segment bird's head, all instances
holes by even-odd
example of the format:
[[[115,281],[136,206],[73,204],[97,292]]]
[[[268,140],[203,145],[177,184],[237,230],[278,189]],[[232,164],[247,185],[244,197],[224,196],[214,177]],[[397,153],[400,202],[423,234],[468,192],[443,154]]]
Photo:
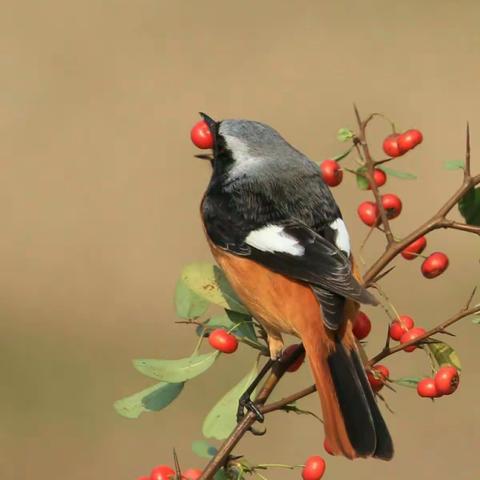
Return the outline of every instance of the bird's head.
[[[310,161],[301,153],[293,147],[273,128],[260,122],[240,119],[228,119],[217,122],[202,112],[202,117],[208,126],[213,137],[213,161],[214,173],[225,174],[232,179],[253,176],[258,177],[292,171]]]

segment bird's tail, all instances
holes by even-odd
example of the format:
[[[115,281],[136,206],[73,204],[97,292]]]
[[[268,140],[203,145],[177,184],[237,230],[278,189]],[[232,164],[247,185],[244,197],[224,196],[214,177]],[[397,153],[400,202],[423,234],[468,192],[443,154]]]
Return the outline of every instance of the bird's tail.
[[[302,326],[298,325],[309,361],[321,402],[326,440],[333,453],[351,458],[371,456],[387,460],[393,457],[393,445],[389,432],[380,412],[365,373],[351,329],[351,322],[347,322],[342,332],[331,332],[324,327],[323,322],[314,329],[309,321]],[[351,309],[356,311],[356,307],[347,302],[346,310]]]

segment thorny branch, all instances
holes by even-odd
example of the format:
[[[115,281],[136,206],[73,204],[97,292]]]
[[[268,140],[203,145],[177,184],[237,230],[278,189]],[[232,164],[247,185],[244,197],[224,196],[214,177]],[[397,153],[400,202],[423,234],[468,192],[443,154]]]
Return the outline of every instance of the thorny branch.
[[[370,115],[366,120],[362,120],[355,104],[354,110],[359,129],[358,133],[353,139],[355,147],[366,169],[364,174],[368,181],[380,213],[380,219],[387,242],[386,249],[364,275],[364,284],[369,287],[394,268],[392,266],[388,271],[384,271],[391,261],[399,255],[401,251],[418,238],[434,230],[445,228],[460,230],[480,235],[480,227],[458,222],[448,219],[447,215],[469,190],[480,183],[480,175],[471,176],[470,143],[470,132],[468,123],[466,131],[466,146],[464,172],[464,176],[462,184],[437,212],[429,219],[401,240],[395,240],[388,219],[386,211],[383,207],[379,190],[374,181],[373,176],[375,165],[392,160],[388,159],[375,162],[370,153],[366,139],[365,131],[368,124],[377,114]],[[255,403],[260,407],[260,411],[264,414],[279,410],[292,403],[313,393],[316,389],[315,384],[269,404],[265,404],[289,366],[295,362],[300,351],[298,350],[285,360],[276,364],[267,378],[255,399]],[[383,349],[366,363],[367,369],[379,361],[412,345],[420,345],[429,338],[438,333],[446,333],[446,329],[460,320],[468,316],[480,313],[480,304],[470,307],[475,291],[474,289],[465,306],[455,314],[412,341],[392,347],[388,341]],[[231,452],[256,421],[255,413],[248,412],[238,424],[203,471],[200,480],[210,480],[219,469],[228,464]]]

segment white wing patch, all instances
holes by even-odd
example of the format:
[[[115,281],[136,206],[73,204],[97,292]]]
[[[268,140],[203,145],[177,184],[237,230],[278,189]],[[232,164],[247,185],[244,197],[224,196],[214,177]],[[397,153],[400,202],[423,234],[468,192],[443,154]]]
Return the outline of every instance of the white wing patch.
[[[267,252],[281,252],[290,254],[296,256],[302,256],[306,250],[303,247],[296,238],[284,232],[283,227],[276,225],[268,225],[257,230],[250,232],[245,241],[249,245],[262,251]]]
[[[335,243],[338,248],[348,254],[346,256],[350,256],[351,251],[349,235],[345,224],[341,218],[338,218],[329,225],[332,229],[336,231]]]

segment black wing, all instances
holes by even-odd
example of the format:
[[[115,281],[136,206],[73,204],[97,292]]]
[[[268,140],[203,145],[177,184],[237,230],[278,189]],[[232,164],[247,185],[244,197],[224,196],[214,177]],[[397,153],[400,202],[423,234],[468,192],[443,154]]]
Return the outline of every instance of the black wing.
[[[352,299],[361,303],[376,305],[378,303],[374,296],[361,286],[353,276],[350,261],[343,252],[334,245],[302,224],[294,224],[290,223],[282,225],[284,233],[296,239],[303,248],[303,255],[298,255],[277,251],[264,251],[249,245],[249,254],[245,255],[245,243],[239,250],[237,254],[249,257],[276,272],[295,279],[300,280],[343,297]]]

